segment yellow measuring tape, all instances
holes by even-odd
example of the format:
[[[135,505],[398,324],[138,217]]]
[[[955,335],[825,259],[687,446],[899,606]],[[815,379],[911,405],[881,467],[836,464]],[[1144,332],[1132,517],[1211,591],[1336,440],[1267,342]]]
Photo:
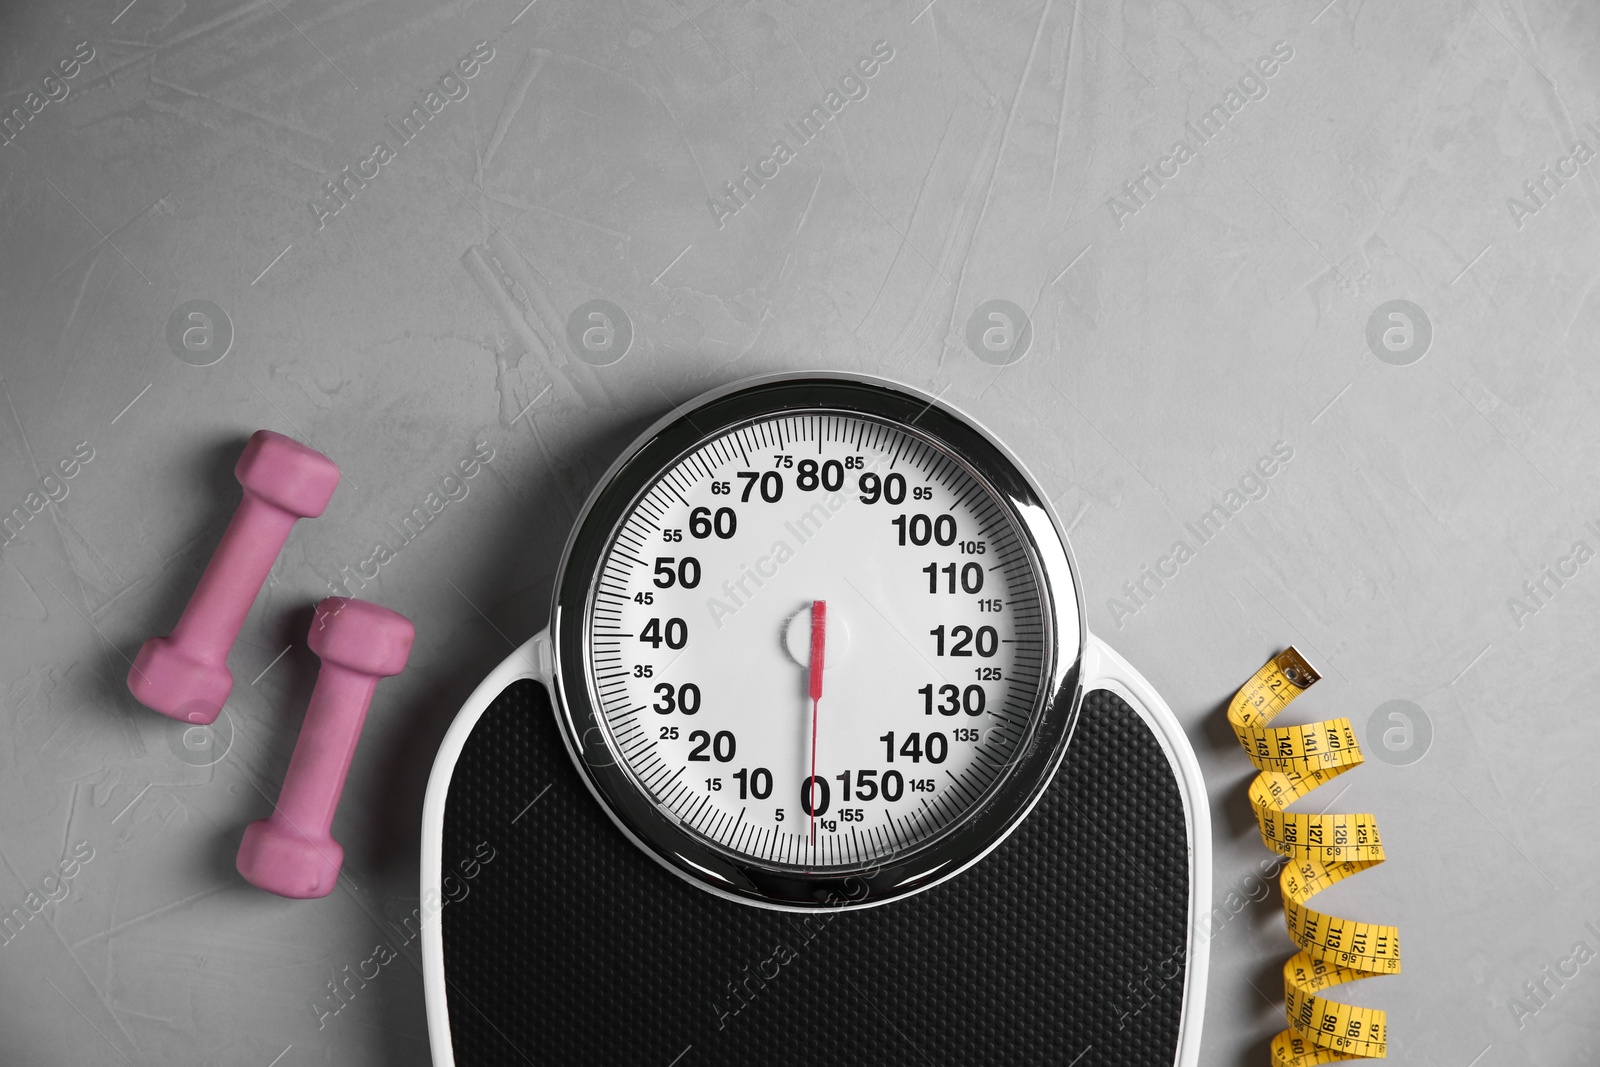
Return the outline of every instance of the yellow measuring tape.
[[[1242,748],[1260,772],[1248,790],[1264,844],[1289,859],[1279,878],[1289,936],[1302,949],[1283,966],[1287,1027],[1271,1043],[1272,1067],[1303,1067],[1343,1060],[1386,1057],[1386,1013],[1331,1001],[1317,995],[1327,988],[1367,977],[1401,972],[1399,933],[1393,926],[1353,922],[1320,913],[1306,905],[1310,897],[1347,877],[1384,861],[1383,851],[1374,817],[1366,814],[1299,814],[1284,810],[1296,800],[1364,760],[1350,722],[1343,717],[1305,725],[1273,728],[1268,725],[1286,706],[1321,677],[1292,646],[1265,664],[1234,696],[1227,714]]]

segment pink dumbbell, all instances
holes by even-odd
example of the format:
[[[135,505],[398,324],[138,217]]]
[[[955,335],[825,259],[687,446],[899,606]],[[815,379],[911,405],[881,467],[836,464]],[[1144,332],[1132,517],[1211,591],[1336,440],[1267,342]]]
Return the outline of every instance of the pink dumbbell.
[[[262,429],[251,436],[234,470],[245,491],[241,502],[171,635],[145,641],[126,679],[130,690],[141,703],[167,716],[187,723],[210,724],[216,719],[234,684],[225,660],[296,519],[321,515],[341,476],[338,468],[324,455],[281,434]]]
[[[323,660],[276,808],[269,818],[252,823],[245,832],[237,857],[237,869],[253,886],[290,898],[325,897],[334,887],[342,865],[343,849],[331,836],[331,825],[378,678],[397,675],[405,666],[415,635],[413,623],[395,612],[364,601],[331,596],[319,603],[307,644]]]

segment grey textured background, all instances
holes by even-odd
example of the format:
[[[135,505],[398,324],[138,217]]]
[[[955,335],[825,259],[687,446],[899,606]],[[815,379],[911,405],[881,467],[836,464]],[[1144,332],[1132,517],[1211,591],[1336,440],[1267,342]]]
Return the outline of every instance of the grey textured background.
[[[1090,623],[1149,676],[1188,727],[1211,787],[1218,894],[1249,893],[1264,858],[1243,793],[1251,771],[1220,717],[1226,698],[1271,652],[1294,641],[1326,676],[1294,716],[1349,715],[1364,736],[1379,704],[1409,700],[1433,726],[1420,762],[1373,759],[1305,803],[1377,814],[1393,859],[1318,899],[1323,911],[1401,925],[1405,975],[1337,990],[1337,997],[1388,1008],[1395,1059],[1443,1067],[1592,1063],[1600,1052],[1600,962],[1557,984],[1541,969],[1600,946],[1596,667],[1600,564],[1561,564],[1579,541],[1598,549],[1596,286],[1597,161],[1534,202],[1522,189],[1581,142],[1600,150],[1600,9],[1585,1],[978,3],[472,2],[16,2],[0,13],[0,104],[26,109],[0,152],[0,512],[55,494],[0,551],[0,911],[17,907],[79,842],[94,850],[67,892],[0,947],[0,1059],[9,1064],[426,1064],[416,946],[318,1028],[326,984],[417,907],[418,826],[425,772],[453,712],[479,677],[542,622],[559,544],[591,483],[638,428],[706,387],[768,369],[836,368],[880,372],[937,392],[997,429],[1055,496],[1086,576]],[[317,665],[303,643],[312,604],[482,441],[495,458],[361,593],[415,619],[420,637],[409,670],[381,687],[336,824],[353,886],[312,904],[253,891],[231,869],[240,831],[270,810]],[[325,517],[298,526],[233,651],[232,735],[193,744],[126,694],[127,656],[175,621],[239,496],[230,469],[247,434],[265,426],[324,449],[347,475]],[[1202,1064],[1259,1064],[1281,1019],[1278,967],[1290,953],[1274,889],[1216,934]],[[895,54],[836,118],[721,226],[708,204],[881,39]],[[310,203],[481,40],[494,58],[321,229]],[[1281,440],[1294,457],[1133,614],[1112,611],[1116,597]],[[1294,56],[1133,214],[1110,203],[1281,40]],[[591,367],[567,349],[566,316],[594,298],[622,308],[635,335],[621,362]],[[968,350],[967,318],[995,298],[1032,312],[1032,347],[1000,368]],[[1368,349],[1368,319],[1395,298],[1419,305],[1434,331],[1422,360],[1395,367]],[[224,358],[198,333],[186,360],[168,341],[168,315],[191,299],[222,308],[234,335]],[[95,58],[65,83],[42,80],[83,41]],[[68,481],[42,479],[82,441],[94,454]],[[1532,601],[1522,588],[1550,565],[1577,572]],[[69,93],[28,115],[28,92]]]

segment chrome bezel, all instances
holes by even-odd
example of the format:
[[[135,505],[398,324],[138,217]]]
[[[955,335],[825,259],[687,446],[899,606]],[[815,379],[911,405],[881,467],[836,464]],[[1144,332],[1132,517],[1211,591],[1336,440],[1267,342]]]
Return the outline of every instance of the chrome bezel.
[[[1080,696],[1079,675],[1087,635],[1076,567],[1052,507],[1019,462],[989,433],[938,399],[897,383],[861,375],[816,373],[745,380],[704,395],[653,425],[615,462],[589,498],[569,538],[558,573],[550,630],[553,647],[552,701],[571,757],[586,785],[616,825],[656,861],[693,884],[724,897],[764,907],[801,911],[830,910],[877,905],[925,889],[970,867],[1000,843],[1034,807],[1059,766],[1075,724]],[[723,848],[663,812],[617,756],[601,716],[587,664],[587,619],[594,579],[616,529],[634,503],[672,464],[707,440],[754,419],[819,411],[861,416],[892,422],[934,443],[964,463],[1008,509],[1035,566],[1045,625],[1045,660],[1028,733],[1011,757],[1009,769],[960,819],[909,848],[860,867],[803,868],[754,860]]]

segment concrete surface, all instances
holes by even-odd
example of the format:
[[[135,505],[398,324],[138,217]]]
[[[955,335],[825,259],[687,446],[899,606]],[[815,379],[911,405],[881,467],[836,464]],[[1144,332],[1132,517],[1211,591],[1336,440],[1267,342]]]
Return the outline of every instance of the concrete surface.
[[[942,394],[1000,431],[1054,495],[1086,575],[1090,622],[1156,683],[1188,726],[1212,790],[1219,895],[1262,896],[1245,761],[1221,720],[1224,701],[1269,654],[1294,641],[1327,677],[1294,714],[1351,716],[1376,757],[1308,804],[1377,814],[1393,859],[1319,899],[1324,911],[1401,925],[1405,974],[1338,993],[1388,1010],[1395,1060],[1442,1067],[1593,1063],[1600,1049],[1600,848],[1588,831],[1600,802],[1593,643],[1600,632],[1597,313],[1600,8],[1586,2],[1005,2],[790,3],[352,0],[15,2],[0,12],[7,144],[0,148],[0,510],[23,509],[1,550],[0,911],[64,891],[0,946],[0,1057],[6,1064],[426,1064],[418,954],[409,948],[336,1017],[321,1018],[328,982],[417,904],[417,829],[426,770],[454,710],[480,676],[540,624],[567,525],[596,476],[638,428],[704,388],[759,371],[816,367],[882,372]],[[317,664],[302,642],[313,602],[349,573],[378,571],[359,592],[415,619],[420,637],[408,672],[381,687],[335,828],[355,887],[313,906],[265,896],[232,872],[237,837],[275,795]],[[325,517],[296,528],[232,655],[236,689],[218,731],[195,736],[132,703],[121,682],[139,642],[172,626],[238,497],[230,467],[257,427],[290,433],[335,457],[347,475]],[[1202,1064],[1260,1064],[1281,1018],[1277,970],[1290,951],[1273,890],[1217,932]],[[1234,486],[1245,500],[1208,542],[1186,529]],[[1159,587],[1143,576],[1183,539],[1193,552]],[[438,515],[402,545],[399,520],[433,499]],[[475,450],[493,455],[471,481],[443,482]],[[1032,318],[1025,352],[1003,333],[1018,313]],[[1251,473],[1277,446],[1293,454],[1266,479]],[[879,42],[880,63],[827,98]],[[815,104],[829,117],[808,137],[793,131]]]

